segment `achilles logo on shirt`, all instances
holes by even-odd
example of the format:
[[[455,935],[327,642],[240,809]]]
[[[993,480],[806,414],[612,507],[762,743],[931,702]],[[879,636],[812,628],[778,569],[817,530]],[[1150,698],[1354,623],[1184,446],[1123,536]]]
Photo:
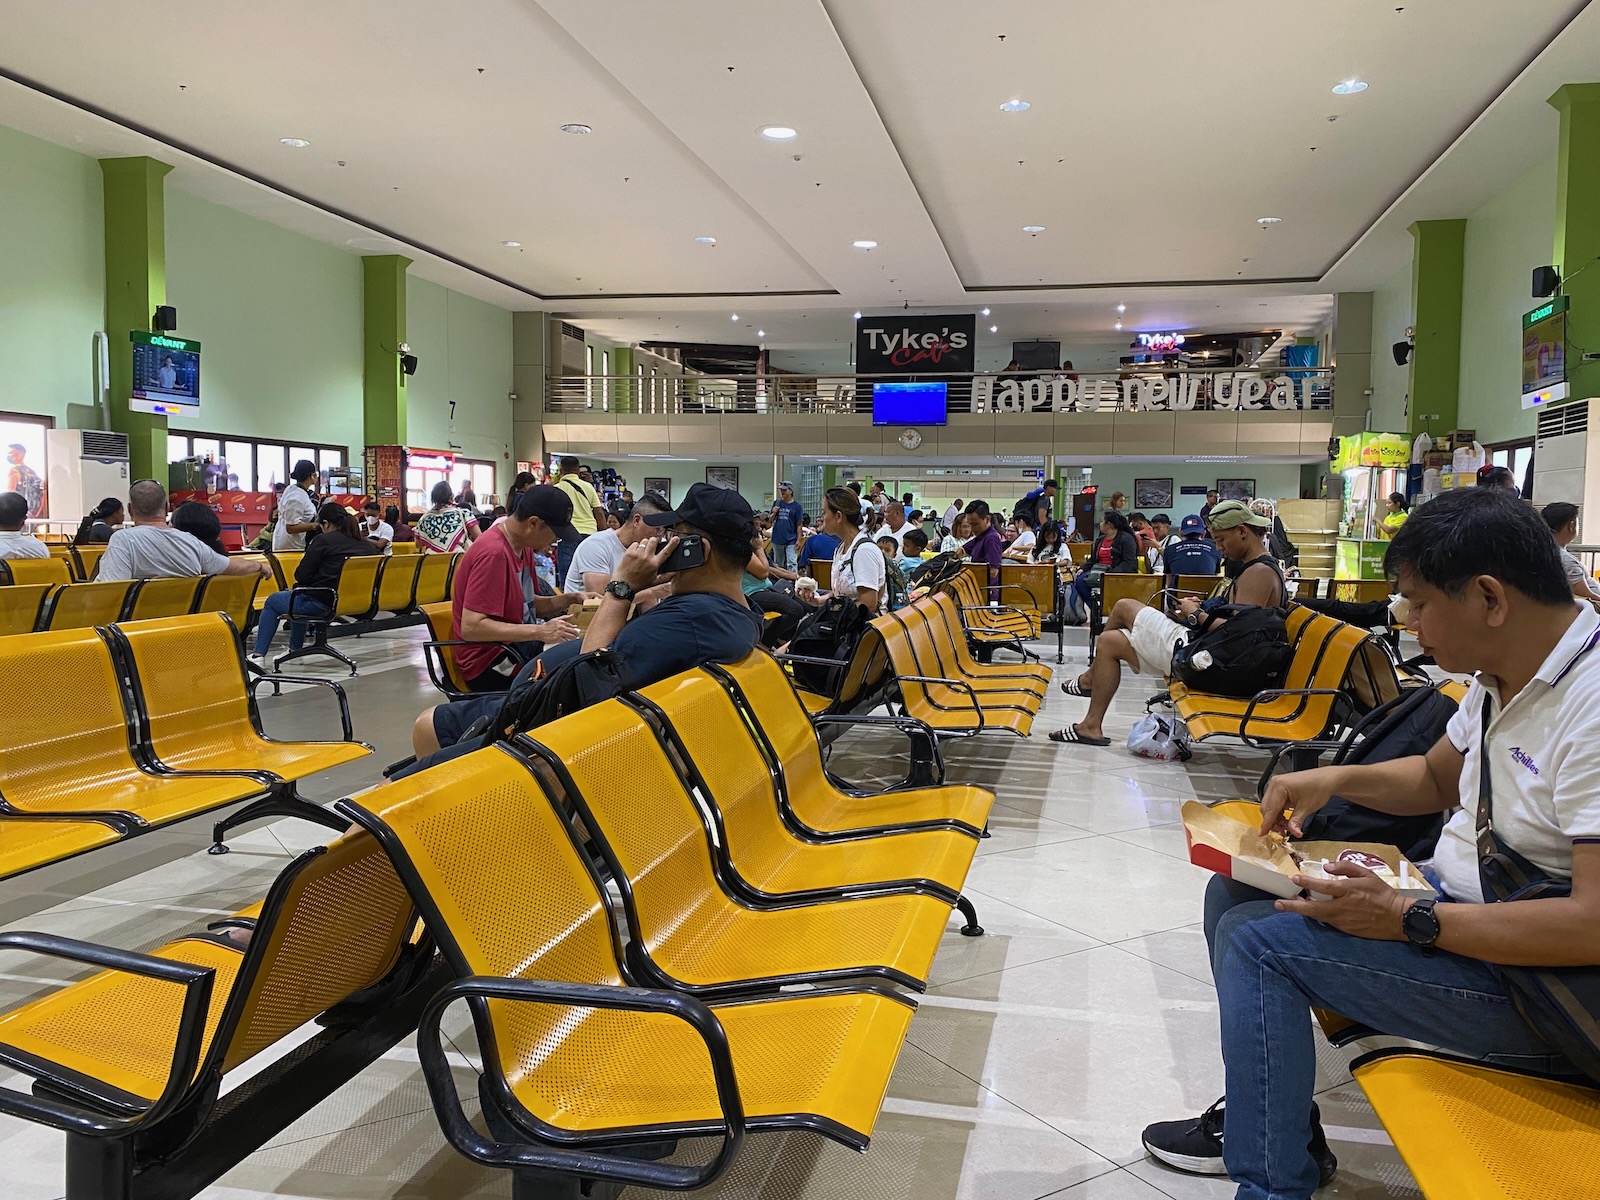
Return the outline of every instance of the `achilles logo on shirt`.
[[[1526,768],[1536,776],[1540,774],[1539,769],[1530,756],[1519,747],[1512,747],[1511,752],[1514,761]]]

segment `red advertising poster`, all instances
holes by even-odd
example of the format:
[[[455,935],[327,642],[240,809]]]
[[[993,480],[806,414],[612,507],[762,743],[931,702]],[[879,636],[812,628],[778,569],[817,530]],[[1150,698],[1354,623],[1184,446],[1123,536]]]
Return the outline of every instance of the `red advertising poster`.
[[[375,496],[381,504],[400,503],[404,485],[405,453],[403,447],[396,445],[366,446],[364,453],[365,478],[368,494]]]
[[[198,490],[188,491],[181,490],[170,493],[170,499],[174,505],[192,500],[207,505],[216,511],[222,524],[261,526],[266,524],[275,499],[274,493],[233,491],[208,492]]]

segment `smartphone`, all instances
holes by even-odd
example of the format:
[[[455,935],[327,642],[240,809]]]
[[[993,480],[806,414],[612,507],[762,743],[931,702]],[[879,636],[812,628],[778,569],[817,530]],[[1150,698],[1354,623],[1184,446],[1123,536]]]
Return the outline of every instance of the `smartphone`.
[[[681,535],[679,542],[662,568],[662,572],[673,572],[689,570],[702,566],[706,561],[706,550],[702,536],[697,534]]]

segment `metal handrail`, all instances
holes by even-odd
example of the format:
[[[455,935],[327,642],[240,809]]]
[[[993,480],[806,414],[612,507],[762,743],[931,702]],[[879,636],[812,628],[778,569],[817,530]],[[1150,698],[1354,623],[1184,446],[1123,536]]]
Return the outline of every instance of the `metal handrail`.
[[[1203,410],[1224,409],[1293,410],[1331,409],[1335,374],[1332,368],[1262,366],[1244,368],[1146,364],[1102,371],[949,372],[930,377],[946,383],[948,412]],[[546,412],[604,412],[684,415],[734,413],[802,413],[843,414],[871,412],[871,386],[897,377],[833,373],[809,374],[617,374],[552,376],[545,381]]]

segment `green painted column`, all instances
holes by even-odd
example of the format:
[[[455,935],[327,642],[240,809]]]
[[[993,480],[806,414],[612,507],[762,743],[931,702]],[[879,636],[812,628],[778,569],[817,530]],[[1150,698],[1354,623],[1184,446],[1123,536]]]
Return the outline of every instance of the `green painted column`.
[[[133,379],[131,331],[150,331],[154,308],[166,303],[164,215],[164,177],[172,167],[146,156],[100,160],[104,193],[105,289],[105,326],[109,341],[110,420],[113,429],[128,435],[133,479],[152,478],[167,483],[167,418],[128,410]]]
[[[626,379],[617,379],[612,386],[612,410],[619,413],[631,413],[636,411],[635,394],[635,385],[632,378],[634,371],[634,353],[632,347],[620,346],[613,349],[611,353],[611,370],[613,375],[630,377]]]
[[[1582,362],[1582,349],[1600,350],[1600,245],[1600,83],[1565,84],[1548,101],[1560,114],[1555,244],[1553,260],[1563,274],[1563,291],[1572,299],[1567,317],[1567,371],[1573,399],[1600,396],[1600,362]]]
[[[1409,227],[1414,240],[1412,297],[1415,327],[1414,345],[1409,378],[1408,433],[1441,433],[1457,427],[1460,374],[1462,299],[1463,294],[1465,219],[1418,221]]]
[[[407,420],[405,382],[397,348],[406,341],[407,269],[412,261],[400,255],[363,256],[363,398],[365,445],[405,445],[407,441]],[[426,362],[417,369],[427,370]]]

